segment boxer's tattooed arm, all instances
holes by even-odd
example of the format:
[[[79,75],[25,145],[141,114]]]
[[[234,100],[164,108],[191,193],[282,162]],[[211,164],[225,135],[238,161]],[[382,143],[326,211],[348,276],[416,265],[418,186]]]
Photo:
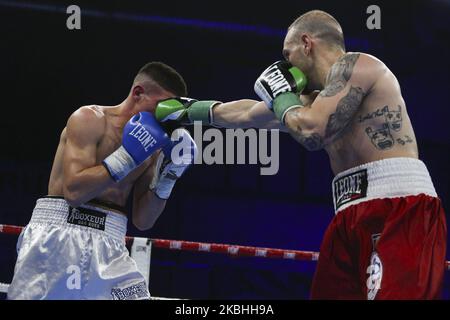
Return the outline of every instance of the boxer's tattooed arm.
[[[348,93],[337,102],[335,112],[330,115],[323,134],[316,132],[306,134],[299,125],[289,130],[291,135],[308,150],[318,150],[324,147],[326,143],[332,142],[343,133],[353,118],[361,103],[365,95],[363,88],[350,86]],[[318,94],[322,97],[333,97],[345,88],[352,75],[354,66],[359,57],[359,54],[346,54],[333,65],[328,75],[325,88]],[[292,123],[302,123],[301,119],[295,119],[300,116],[295,112],[287,113],[286,119],[291,118]]]
[[[325,133],[325,138],[333,140],[337,138],[344,130],[348,125],[361,104],[365,94],[360,87],[350,87],[350,89],[346,96],[339,100],[335,112],[329,116],[328,122],[326,126]]]
[[[310,135],[299,135],[297,139],[307,150],[312,151],[318,150],[322,149],[324,145],[323,139],[320,134],[314,133]]]
[[[347,83],[352,75],[354,66],[359,57],[359,53],[352,53],[345,55],[336,62],[331,68],[328,74],[325,87],[320,93],[320,97],[331,97],[335,95],[344,89]]]
[[[307,149],[311,151],[318,150],[324,147],[326,142],[332,142],[341,135],[348,126],[359,107],[360,106],[365,94],[361,88],[357,87],[350,87],[349,92],[342,98],[341,98],[337,104],[335,112],[330,115],[327,122],[324,135],[317,133],[313,133],[307,134],[303,132],[302,128],[298,125],[293,129],[290,130],[291,135]],[[287,114],[291,123],[302,123],[301,119],[298,118],[299,114],[295,112],[291,112]]]
[[[313,151],[322,149],[324,145],[323,139],[321,135],[317,133],[308,134],[303,131],[300,125],[298,125],[301,121],[299,114],[295,112],[289,112],[286,116],[291,123],[297,124],[293,129],[288,126],[290,134],[294,138],[303,146],[309,151]]]

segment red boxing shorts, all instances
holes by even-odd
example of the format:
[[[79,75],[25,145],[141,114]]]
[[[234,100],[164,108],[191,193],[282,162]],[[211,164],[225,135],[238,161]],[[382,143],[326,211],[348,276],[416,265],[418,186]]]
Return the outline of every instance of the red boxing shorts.
[[[317,267],[312,286],[311,299],[440,299],[445,269],[446,239],[446,228],[445,213],[437,196],[427,169],[422,161],[411,158],[391,158],[362,165],[345,171],[337,175],[333,181],[333,196],[336,215],[328,227],[322,243]]]

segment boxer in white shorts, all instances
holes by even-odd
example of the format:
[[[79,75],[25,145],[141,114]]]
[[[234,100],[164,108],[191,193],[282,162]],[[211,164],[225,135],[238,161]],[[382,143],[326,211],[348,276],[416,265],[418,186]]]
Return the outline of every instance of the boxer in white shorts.
[[[150,299],[148,285],[138,270],[125,245],[125,237],[127,226],[127,216],[124,207],[133,189],[131,221],[140,231],[151,228],[163,210],[176,181],[192,162],[196,151],[195,143],[186,130],[177,129],[171,139],[152,115],[159,100],[186,95],[186,86],[181,76],[172,68],[162,63],[153,62],[147,64],[138,72],[128,97],[117,106],[84,106],[71,115],[62,133],[51,172],[47,197],[38,199],[30,221],[20,236],[18,243],[18,256],[12,282],[8,292],[9,299]],[[173,153],[181,147],[182,153]]]
[[[7,295],[11,299],[106,299],[115,298],[140,299],[149,298],[149,293],[144,279],[137,269],[136,264],[129,255],[124,241],[127,225],[127,219],[125,215],[110,209],[103,209],[99,206],[85,205],[75,208],[70,207],[63,198],[51,197],[38,199],[30,222],[21,236],[18,243],[19,252],[14,280]]]

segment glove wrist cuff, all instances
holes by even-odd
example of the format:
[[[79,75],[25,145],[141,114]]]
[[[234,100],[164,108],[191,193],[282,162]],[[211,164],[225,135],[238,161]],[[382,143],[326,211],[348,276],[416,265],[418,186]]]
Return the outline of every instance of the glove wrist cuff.
[[[284,118],[287,112],[291,109],[295,107],[303,107],[303,104],[297,94],[290,92],[286,92],[276,97],[273,102],[273,110],[277,118],[277,120],[278,118],[283,125],[284,123]]]
[[[189,108],[188,111],[188,115],[189,119],[192,123],[195,121],[200,121],[204,124],[214,125],[213,124],[214,122],[213,117],[212,110],[214,106],[221,103],[222,102],[216,101],[196,101],[198,102],[194,102]]]
[[[119,148],[101,162],[106,168],[114,181],[118,182],[124,178],[130,172],[137,166],[134,160],[130,154],[126,150],[122,145]]]
[[[157,184],[153,191],[157,197],[163,200],[167,200],[170,196],[172,192],[173,187],[174,187],[177,180],[174,180],[166,178],[162,178]]]

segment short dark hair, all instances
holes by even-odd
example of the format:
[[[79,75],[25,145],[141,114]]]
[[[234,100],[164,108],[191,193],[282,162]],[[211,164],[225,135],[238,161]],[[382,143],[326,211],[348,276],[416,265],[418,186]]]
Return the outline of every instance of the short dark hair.
[[[290,25],[289,29],[296,28],[294,29],[300,32],[305,32],[309,33],[314,36],[323,40],[329,44],[333,46],[341,48],[345,51],[345,45],[343,32],[341,27],[337,20],[332,16],[324,11],[318,10],[313,10],[308,12],[307,12],[299,17]]]
[[[187,87],[185,82],[182,76],[173,68],[164,63],[160,62],[149,62],[142,67],[139,71],[136,77],[135,81],[140,75],[144,75],[152,80],[161,87],[169,92],[173,93],[177,96],[187,96]]]

